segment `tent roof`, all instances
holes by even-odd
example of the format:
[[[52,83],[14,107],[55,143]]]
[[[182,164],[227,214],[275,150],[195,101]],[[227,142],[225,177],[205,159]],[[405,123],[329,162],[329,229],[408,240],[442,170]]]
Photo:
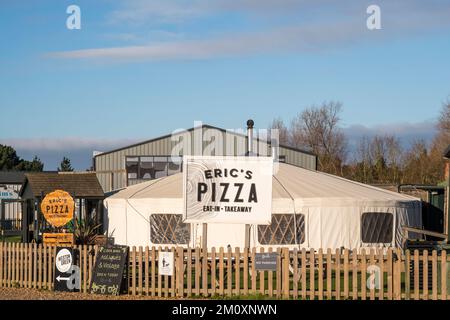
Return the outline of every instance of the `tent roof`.
[[[308,205],[309,202],[326,201],[331,204],[331,201],[349,201],[405,203],[413,201],[419,201],[419,199],[406,195],[378,188],[328,174],[309,170],[283,163],[279,163],[279,169],[273,177],[273,200],[287,200],[296,202],[296,206],[301,205]],[[107,199],[178,199],[182,198],[183,181],[182,172],[177,174],[146,182],[135,185],[118,192]]]

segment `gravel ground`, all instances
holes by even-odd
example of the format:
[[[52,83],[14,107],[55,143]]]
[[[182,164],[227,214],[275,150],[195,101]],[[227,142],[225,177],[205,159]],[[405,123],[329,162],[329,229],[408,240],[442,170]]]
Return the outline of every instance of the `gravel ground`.
[[[75,293],[71,293],[55,292],[51,291],[34,289],[14,288],[0,288],[0,300],[157,300],[168,299],[166,298],[159,298],[144,296],[133,296],[129,295],[111,296],[95,295],[91,294]]]

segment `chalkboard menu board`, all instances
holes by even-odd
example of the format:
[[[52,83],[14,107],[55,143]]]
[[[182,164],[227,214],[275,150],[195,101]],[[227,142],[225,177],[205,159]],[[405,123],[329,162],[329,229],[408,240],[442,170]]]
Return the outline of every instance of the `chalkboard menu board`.
[[[117,295],[127,290],[128,283],[127,278],[128,246],[106,246],[104,247],[100,247],[97,255],[94,267],[90,289],[90,292],[94,294]]]

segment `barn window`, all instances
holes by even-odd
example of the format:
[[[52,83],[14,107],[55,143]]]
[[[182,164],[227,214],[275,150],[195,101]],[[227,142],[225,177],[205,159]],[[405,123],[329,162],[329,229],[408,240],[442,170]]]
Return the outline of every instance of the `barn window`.
[[[126,157],[126,168],[128,181],[128,185],[135,180],[142,182],[138,180],[150,180],[159,178],[174,174],[182,171],[182,157],[178,156],[173,157],[169,156],[135,156],[131,157]]]
[[[151,242],[155,244],[188,244],[190,240],[190,225],[182,222],[182,215],[172,214],[153,214],[150,216],[151,238]]]
[[[375,212],[367,212],[363,214],[361,220],[361,238],[363,243],[391,243],[393,238],[393,216],[391,213]]]
[[[300,244],[305,241],[305,218],[303,214],[273,214],[271,224],[269,225],[258,225],[258,240],[261,245],[291,245]]]
[[[134,158],[129,157],[131,158],[127,158],[126,165],[126,167],[128,179],[137,179],[138,175],[139,159],[138,157],[132,157]]]

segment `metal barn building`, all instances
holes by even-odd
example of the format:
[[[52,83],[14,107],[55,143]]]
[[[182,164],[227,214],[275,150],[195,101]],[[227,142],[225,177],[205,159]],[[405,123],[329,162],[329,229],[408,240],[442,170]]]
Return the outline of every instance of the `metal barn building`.
[[[247,151],[247,135],[243,132],[234,132],[208,125],[203,125],[196,127],[118,149],[94,155],[93,164],[99,181],[104,191],[109,192],[142,182],[181,172],[183,155],[211,155],[236,156],[245,155]],[[310,152],[286,146],[280,145],[278,149],[278,161],[315,171],[317,167],[317,157]],[[255,139],[254,149],[259,156],[272,156],[272,147],[268,139]],[[173,156],[175,153],[179,158]]]

